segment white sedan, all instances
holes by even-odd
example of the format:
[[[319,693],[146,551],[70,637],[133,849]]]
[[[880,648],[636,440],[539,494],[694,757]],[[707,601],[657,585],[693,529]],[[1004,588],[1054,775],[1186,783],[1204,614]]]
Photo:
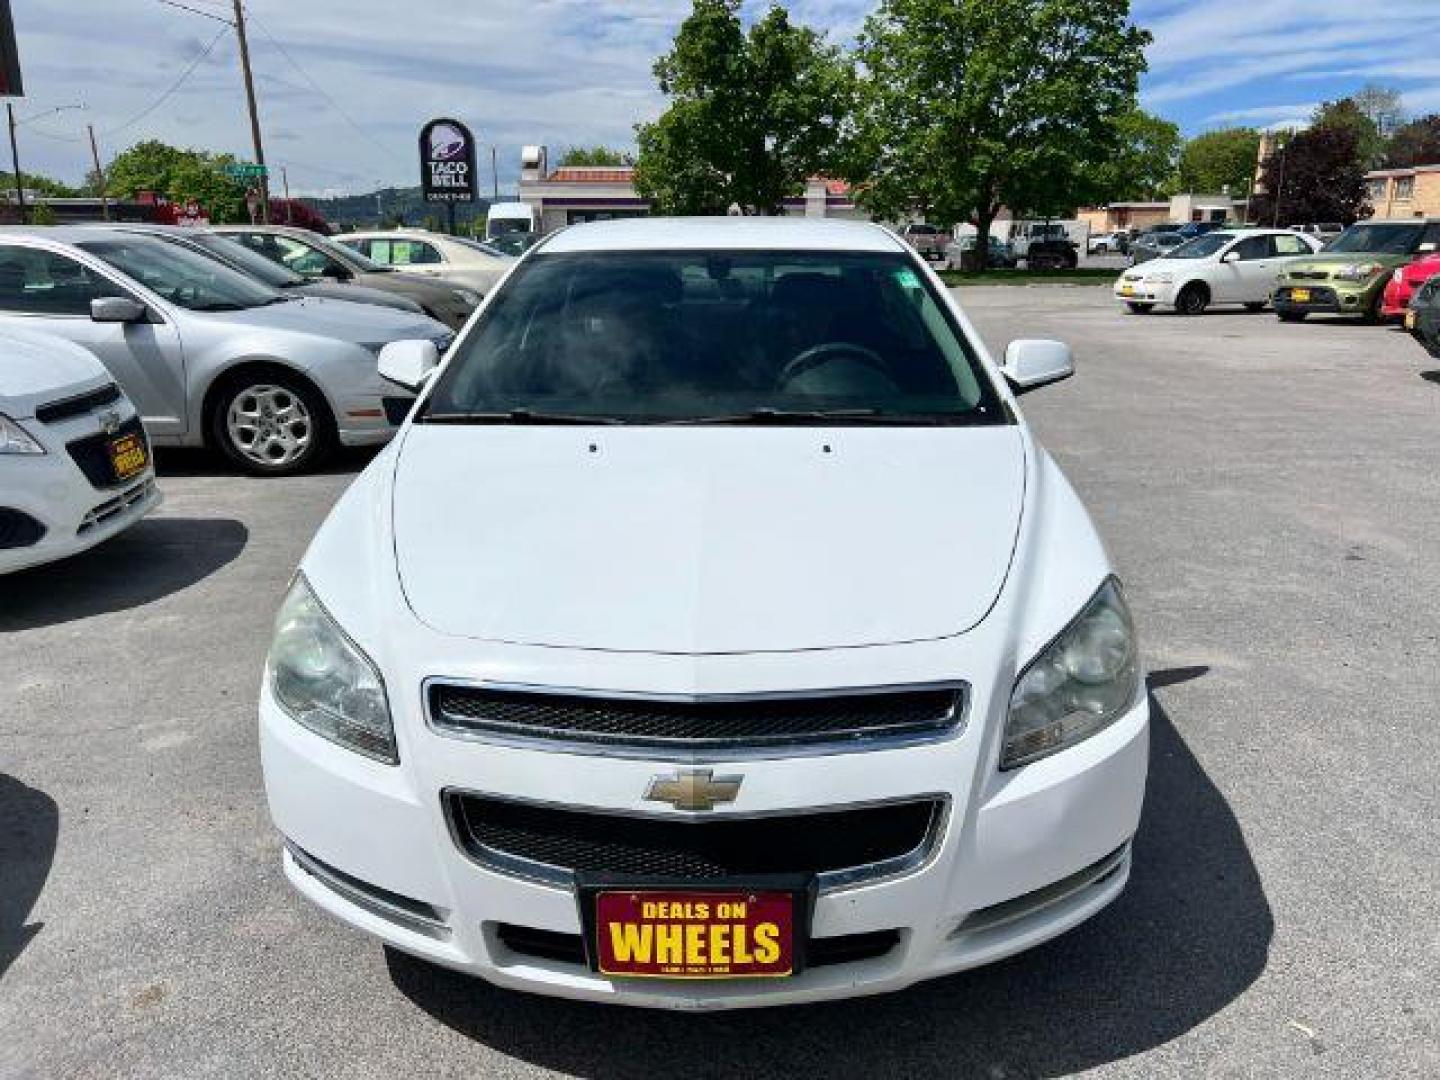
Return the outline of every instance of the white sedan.
[[[1279,273],[1293,259],[1312,254],[1322,246],[1316,238],[1291,230],[1261,229],[1228,229],[1207,233],[1169,251],[1165,256],[1135,266],[1121,274],[1114,286],[1114,295],[1136,313],[1147,313],[1158,306],[1172,307],[1181,314],[1199,315],[1215,304],[1237,304],[1258,312],[1266,306]]]
[[[867,224],[785,218],[649,219],[582,225],[549,236],[530,252],[463,333],[439,370],[432,343],[394,343],[381,354],[381,373],[424,394],[397,438],[344,494],[309,547],[279,614],[259,704],[262,767],[288,879],[317,905],[398,949],[506,986],[575,998],[678,1009],[743,1008],[879,992],[1000,959],[1064,932],[1111,903],[1127,882],[1147,771],[1148,703],[1131,617],[1104,548],[1075,492],[1019,414],[1015,396],[1073,374],[1070,349],[1055,341],[1015,340],[997,365],[936,274],[892,232]]]
[[[339,235],[333,238],[364,255],[372,261],[397,271],[436,278],[452,285],[467,288],[483,296],[487,294],[516,260],[510,255],[481,241],[416,229],[358,232]]]
[[[84,349],[58,338],[9,330],[0,335],[0,574],[74,555],[126,529],[159,504],[149,445],[135,409],[97,359]]]

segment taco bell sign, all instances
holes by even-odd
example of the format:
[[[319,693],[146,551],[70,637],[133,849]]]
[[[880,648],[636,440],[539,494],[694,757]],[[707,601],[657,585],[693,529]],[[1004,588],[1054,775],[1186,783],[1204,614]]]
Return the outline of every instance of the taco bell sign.
[[[423,126],[419,139],[423,194],[425,201],[436,203],[472,202],[475,198],[476,171],[475,142],[471,131],[461,122],[451,119],[434,119]]]

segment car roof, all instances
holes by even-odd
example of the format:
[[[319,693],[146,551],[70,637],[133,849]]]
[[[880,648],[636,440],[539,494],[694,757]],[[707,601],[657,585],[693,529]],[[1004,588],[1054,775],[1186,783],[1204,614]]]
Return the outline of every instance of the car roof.
[[[577,252],[660,250],[771,250],[909,252],[911,248],[880,226],[863,222],[791,217],[711,217],[678,218],[648,217],[588,223],[572,226],[557,232],[533,251],[536,255]]]
[[[126,230],[120,222],[113,225],[100,224],[92,225],[26,226],[10,226],[0,227],[0,239],[11,238],[29,238],[73,244],[94,240],[115,239],[118,234],[134,235],[137,230]]]

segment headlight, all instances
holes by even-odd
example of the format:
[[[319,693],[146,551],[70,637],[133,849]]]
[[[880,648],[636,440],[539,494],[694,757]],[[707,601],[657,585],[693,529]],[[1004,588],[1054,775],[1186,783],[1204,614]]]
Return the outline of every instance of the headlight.
[[[1361,262],[1350,264],[1345,264],[1336,269],[1333,276],[1336,280],[1357,281],[1364,280],[1385,269],[1383,265],[1375,262]]]
[[[0,455],[8,454],[27,455],[44,455],[46,451],[24,428],[4,414],[0,414]]]
[[[382,678],[368,657],[348,638],[312,593],[303,575],[298,574],[277,615],[275,633],[267,663],[270,683],[278,703],[292,719],[319,735],[366,756],[391,764],[398,763],[392,722]]]
[[[459,288],[452,289],[452,291],[456,299],[460,302],[472,308],[478,306],[482,298],[481,294],[469,289]]]
[[[1138,689],[1139,665],[1133,623],[1116,580],[1108,580],[1064,631],[1029,664],[1017,680],[1011,696],[999,768],[1012,769],[1050,755],[1084,740],[1110,724],[1132,704]]]
[[[1173,274],[1169,272],[1160,272],[1152,274],[1146,276],[1145,281],[1150,283],[1161,284],[1169,284],[1173,282]]]

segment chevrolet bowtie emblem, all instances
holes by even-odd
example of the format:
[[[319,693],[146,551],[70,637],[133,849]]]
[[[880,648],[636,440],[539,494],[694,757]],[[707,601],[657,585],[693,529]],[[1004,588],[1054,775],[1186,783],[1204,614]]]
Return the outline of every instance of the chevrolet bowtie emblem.
[[[115,434],[121,426],[121,418],[119,412],[113,409],[104,411],[98,415],[98,420],[101,431],[105,434]]]
[[[669,803],[674,809],[685,811],[707,811],[722,803],[730,803],[736,799],[743,777],[738,775],[715,777],[711,769],[681,769],[671,777],[659,776],[652,778],[644,796],[645,800]]]

